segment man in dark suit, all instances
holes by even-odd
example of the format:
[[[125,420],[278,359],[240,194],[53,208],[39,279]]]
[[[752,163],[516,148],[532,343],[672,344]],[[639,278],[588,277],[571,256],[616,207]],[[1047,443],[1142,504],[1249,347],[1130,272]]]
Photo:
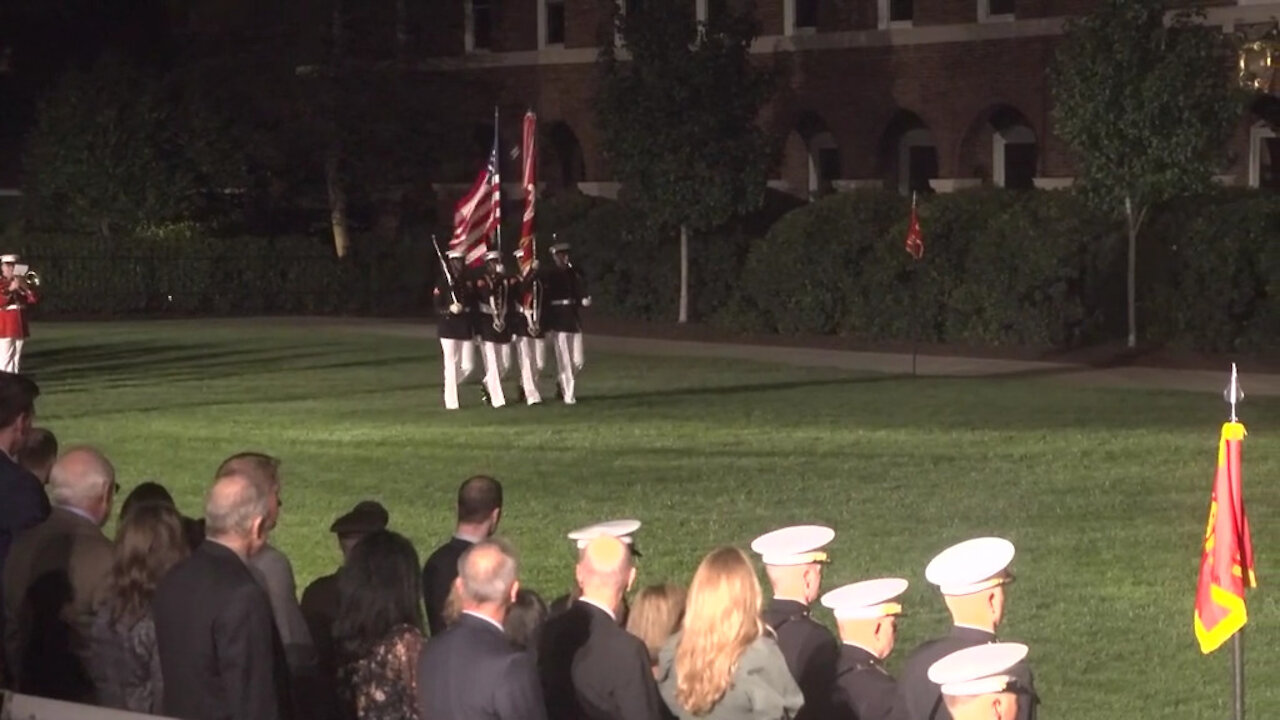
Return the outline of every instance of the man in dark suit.
[[[951,715],[943,700],[939,685],[929,679],[929,667],[957,650],[996,642],[996,631],[1004,616],[1005,586],[1013,578],[1008,569],[1016,551],[1012,543],[1001,538],[984,537],[962,542],[945,550],[933,559],[926,568],[926,578],[940,590],[954,621],[949,635],[924,642],[909,654],[900,676],[899,691],[907,720],[950,720]],[[1025,661],[1019,661],[1010,673],[1017,679],[1013,684],[1022,695],[1017,705],[1017,719],[1028,720],[1035,717],[1037,703],[1031,670]]]
[[[247,566],[247,559],[266,544],[271,497],[264,487],[244,475],[232,474],[217,479],[209,492],[205,509],[207,539],[192,555],[172,569],[158,586],[152,604],[157,644],[164,683],[163,714],[184,720],[275,720],[290,714],[287,667],[282,644],[274,624],[269,599]]]
[[[25,376],[0,372],[0,496],[3,500],[0,504],[0,578],[2,578],[5,563],[11,544],[19,533],[40,523],[50,514],[51,507],[40,480],[20,465],[17,460],[32,426],[35,413],[35,400],[39,395],[38,385]],[[10,675],[0,655],[0,686],[4,686]],[[0,612],[0,638],[4,633],[4,618]],[[0,597],[4,591],[0,585]]]
[[[647,649],[642,641],[626,632],[618,623],[617,615],[625,593],[636,577],[628,546],[616,537],[604,535],[590,541],[583,551],[575,573],[582,595],[566,610],[546,621],[538,648],[538,664],[549,717],[559,720],[655,720],[664,717],[665,708],[652,673]]]
[[[115,491],[115,471],[108,459],[93,448],[81,447],[68,450],[53,466],[50,485],[54,508],[47,520],[19,536],[11,548],[4,579],[5,649],[17,690],[23,693],[80,703],[95,702],[95,689],[88,671],[88,632],[94,616],[94,603],[106,581],[113,562],[114,545],[100,529],[111,514]]]
[[[837,620],[841,644],[836,674],[832,713],[833,720],[901,720],[896,682],[884,667],[884,661],[892,651],[896,638],[896,621],[903,608],[897,600],[909,585],[908,580],[897,578],[884,578],[850,584],[827,593],[822,598],[822,604],[832,610]]]
[[[457,499],[457,524],[452,538],[433,552],[423,565],[422,585],[426,615],[430,632],[433,636],[443,632],[446,626],[445,610],[458,573],[458,562],[462,554],[476,543],[492,536],[496,531],[501,518],[503,499],[502,484],[490,476],[478,475],[465,480],[459,488]]]
[[[807,525],[782,528],[758,537],[751,543],[751,549],[761,555],[774,595],[763,611],[764,621],[775,633],[789,670],[805,696],[805,703],[796,720],[824,720],[829,717],[839,650],[834,636],[823,626],[810,617],[810,605],[819,597],[823,566],[829,559],[822,549],[834,539],[835,531],[827,527]]]
[[[419,658],[417,691],[420,716],[425,719],[474,720],[546,720],[546,713],[532,656],[511,646],[504,631],[505,617],[519,590],[517,562],[511,549],[500,540],[486,540],[465,551],[460,561],[460,573],[455,582],[461,610],[458,620],[446,630],[426,644]]]

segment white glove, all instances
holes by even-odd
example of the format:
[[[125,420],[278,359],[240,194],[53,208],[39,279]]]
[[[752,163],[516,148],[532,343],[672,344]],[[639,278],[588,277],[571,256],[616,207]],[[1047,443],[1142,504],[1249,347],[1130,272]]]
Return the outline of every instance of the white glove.
[[[581,300],[581,305],[584,307],[590,307],[591,303],[591,297],[586,297]]]
[[[449,312],[454,315],[459,315],[462,311],[462,306],[458,303],[454,303],[450,304],[449,308]]]

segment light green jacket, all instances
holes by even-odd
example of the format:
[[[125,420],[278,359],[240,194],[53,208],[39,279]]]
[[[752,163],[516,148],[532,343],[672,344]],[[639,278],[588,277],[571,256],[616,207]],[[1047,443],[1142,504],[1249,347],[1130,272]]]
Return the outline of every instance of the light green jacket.
[[[788,670],[785,660],[774,639],[768,636],[761,636],[747,648],[739,660],[729,687],[724,696],[706,715],[697,716],[684,709],[676,699],[675,648],[682,634],[676,633],[665,645],[659,655],[657,682],[663,699],[670,710],[680,720],[788,720],[794,718],[804,703],[803,694]]]

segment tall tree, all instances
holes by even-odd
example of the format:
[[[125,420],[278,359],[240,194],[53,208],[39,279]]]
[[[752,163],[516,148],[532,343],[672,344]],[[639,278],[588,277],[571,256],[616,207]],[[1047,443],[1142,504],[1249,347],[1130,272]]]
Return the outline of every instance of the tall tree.
[[[1090,14],[1070,20],[1052,72],[1055,130],[1076,151],[1081,189],[1094,206],[1125,219],[1128,237],[1128,346],[1137,345],[1136,291],[1137,237],[1152,206],[1208,187],[1242,107],[1236,90],[1229,84],[1227,41],[1217,27],[1200,23],[1204,16],[1197,12],[1169,13],[1165,0],[1105,0]]]
[[[598,62],[599,82],[597,117],[610,167],[623,186],[624,199],[661,232],[680,231],[680,293],[678,322],[687,322],[689,297],[689,246],[691,234],[708,231],[761,205],[772,160],[772,144],[757,121],[775,86],[775,73],[752,63],[749,50],[760,29],[746,2],[746,9],[731,9],[724,2],[707,22],[696,22],[690,3],[680,0],[644,0],[615,18],[625,56],[616,51],[612,37],[604,40]]]

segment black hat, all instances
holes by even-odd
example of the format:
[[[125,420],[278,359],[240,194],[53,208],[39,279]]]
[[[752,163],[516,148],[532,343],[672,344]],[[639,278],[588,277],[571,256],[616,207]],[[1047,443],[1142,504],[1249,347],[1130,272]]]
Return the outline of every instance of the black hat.
[[[375,501],[366,500],[360,502],[349,512],[339,517],[330,527],[330,531],[339,535],[371,533],[386,529],[390,516],[384,506]]]

